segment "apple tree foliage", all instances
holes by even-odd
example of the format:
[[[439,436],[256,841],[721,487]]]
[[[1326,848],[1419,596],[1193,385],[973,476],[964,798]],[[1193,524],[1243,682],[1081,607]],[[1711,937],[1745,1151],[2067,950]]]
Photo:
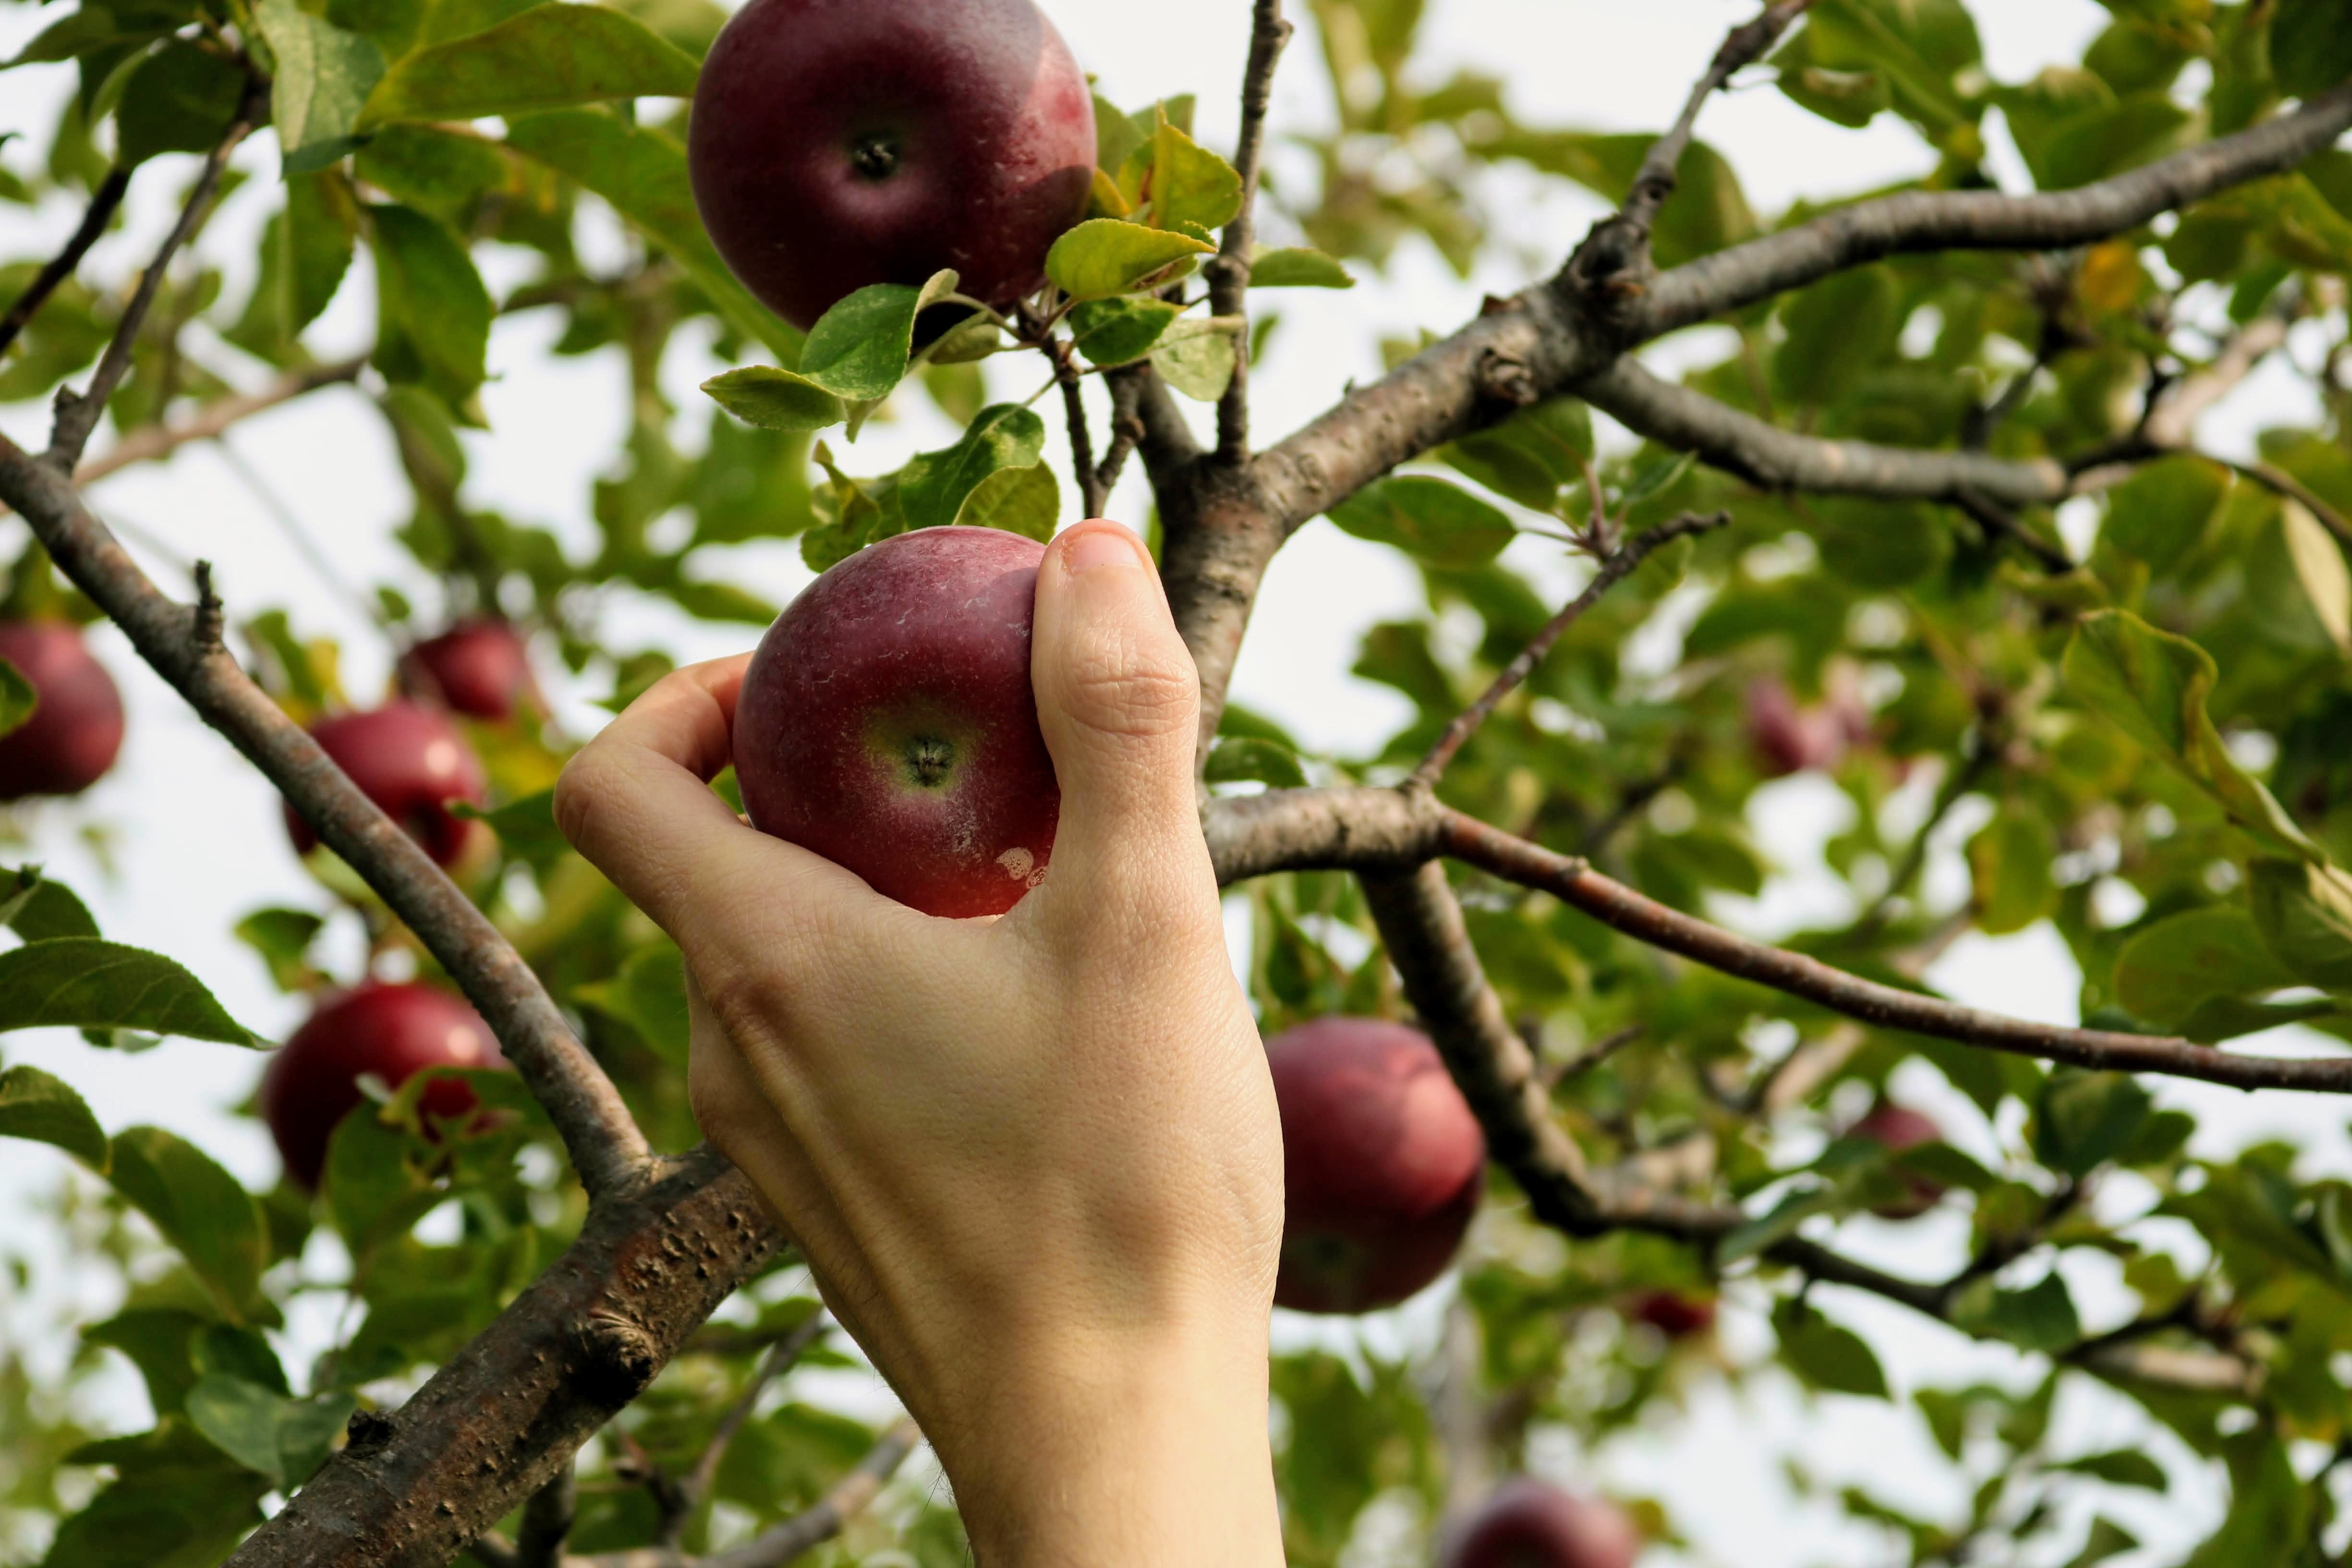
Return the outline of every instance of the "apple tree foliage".
[[[1728,525],[1674,540],[1577,619],[1438,784],[1447,805],[1581,857],[1673,910],[1718,919],[1773,874],[1758,790],[1801,765],[1851,806],[1826,868],[1843,886],[1784,945],[1868,980],[1923,989],[1935,958],[1968,934],[2048,929],[2072,951],[2084,1026],[2215,1046],[2295,1025],[2294,1049],[2352,1041],[2352,153],[2331,147],[2178,213],[2042,255],[1927,247],[1717,312],[1685,378],[1746,420],[1720,441],[1627,436],[1575,395],[1508,405],[1327,507],[1330,522],[1402,553],[1426,585],[1418,614],[1366,628],[1355,673],[1402,694],[1414,717],[1360,754],[1313,755],[1270,719],[1225,710],[1205,777],[1219,803],[1286,788],[1394,784],[1558,606],[1501,556],[1531,535],[1564,556],[1692,512]],[[1046,414],[1074,386],[1105,472],[1155,437],[1097,386],[1214,404],[1241,362],[1283,354],[1277,289],[1343,287],[1430,246],[1462,272],[1516,240],[1481,172],[1506,166],[1627,201],[1654,138],[1528,122],[1507,82],[1443,74],[1419,54],[1420,0],[1309,0],[1290,67],[1328,75],[1335,122],[1279,128],[1244,314],[1209,302],[1220,231],[1243,212],[1244,181],[1193,133],[1193,103],[1098,104],[1098,164],[1089,216],[1046,259],[1049,286],[1008,315],[958,295],[953,274],[864,289],[803,336],[745,292],[702,233],[681,145],[698,60],[725,17],[711,0],[79,0],[0,70],[69,74],[63,116],[5,159],[0,199],[102,224],[127,182],[184,191],[265,86],[277,163],[250,284],[199,227],[128,339],[130,370],[105,404],[117,451],[150,458],[255,389],[355,383],[383,422],[415,494],[397,538],[443,590],[433,603],[385,589],[376,607],[402,642],[494,610],[619,708],[672,664],[617,637],[610,605],[637,595],[740,626],[747,644],[775,607],[731,580],[728,552],[777,538],[821,569],[879,537],[962,523],[1049,536],[1103,475],[1066,477],[1045,457]],[[1729,1214],[1712,1227],[1598,1223],[1563,1238],[1496,1171],[1442,1344],[1281,1355],[1276,1429],[1291,1561],[1424,1561],[1436,1521],[1528,1459],[1529,1447],[1598,1453],[1630,1432],[1669,1434],[1708,1385],[1788,1376],[1823,1403],[1892,1400],[1947,1458],[1964,1505],[1918,1512],[1916,1488],[1816,1478],[1801,1428],[1769,1433],[1793,1486],[1884,1535],[1890,1560],[2311,1567],[2337,1561],[2352,1451],[2352,1184],[2288,1142],[2210,1152],[2156,1075],[2125,1077],[1899,1031],[1667,956],[1636,937],[1486,873],[1455,874],[1463,923],[1587,1167]],[[493,1321],[581,1230],[588,1205],[517,1079],[476,1074],[499,1117],[428,1129],[415,1079],[338,1128],[322,1194],[247,1190],[203,1150],[157,1128],[102,1126],[70,1083],[26,1064],[0,1069],[0,1137],[54,1144],[79,1166],[37,1224],[114,1286],[63,1367],[0,1345],[0,1560],[194,1568],[261,1550],[265,1518],[342,1448],[380,1440],[412,1390]],[[2079,63],[1999,80],[1962,0],[1817,0],[1739,83],[1767,86],[1838,126],[1893,123],[1917,139],[1923,192],[1988,190],[1995,116],[2042,191],[2072,191],[2261,123],[2352,77],[2352,20],[2339,0],[2122,0]],[[827,1405],[787,1366],[846,1365],[787,1254],[766,1265],[583,1455],[570,1553],[775,1541],[861,1463],[880,1428]],[[498,853],[466,885],[566,1012],[657,1150],[690,1146],[677,950],[562,846],[547,792],[576,736],[528,720],[468,731],[493,778]],[[43,837],[71,830],[70,810],[28,814],[1,887],[0,1029],[79,1028],[93,1050],[217,1050],[225,1076],[267,1047],[172,957],[110,942],[73,890],[37,868]],[[493,324],[522,311],[562,322],[553,353],[605,355],[634,417],[591,495],[595,548],[487,508],[467,485],[467,445],[492,439],[478,396]],[[1364,895],[1346,872],[1286,869],[1245,882],[1251,994],[1271,1030],[1332,1011],[1405,1015]],[[1967,451],[2059,477],[2039,500],[1773,482],[1739,450],[1759,425],[1909,452]],[[236,932],[289,993],[360,978],[318,954],[331,922],[357,921],[372,961],[433,963],[363,879],[328,856],[305,907],[254,909]],[[131,298],[125,279],[68,272],[0,358],[0,401],[47,400],[98,362]],[[1734,158],[1693,142],[1649,236],[1658,268],[1790,230],[1828,209],[1759,212]],[[229,605],[231,644],[298,721],[366,700],[296,606]],[[949,1500],[916,1485],[886,1491],[810,1561],[945,1565],[965,1560]],[[2301,381],[2315,413],[2241,462],[2199,452],[2193,418],[2255,367]],[[2005,1373],[1958,1386],[1893,1370],[1856,1324],[1874,1290]],[[2141,1542],[2116,1515],[2188,1456],[2226,1486],[2210,1539]],[[1909,1194],[1937,1193],[1941,1270],[1905,1283],[1832,1268],[1798,1241],[1867,1258]],[[861,473],[855,442],[892,399],[928,398],[962,427],[955,442],[880,474]],[[2083,1451],[2059,1439],[2056,1403],[2072,1384],[2100,1385],[2165,1442]],[[1930,1093],[1951,1141],[1892,1154],[1841,1136],[1877,1098]],[[1666,1291],[1719,1297],[1759,1327],[1667,1342],[1631,1303]],[[35,542],[10,546],[9,611],[97,616]],[[304,335],[341,289],[372,294],[375,341],[361,363],[321,363]],[[150,1428],[89,1429],[83,1394],[106,1369],[135,1367],[154,1412]],[[677,406],[657,367],[688,328],[715,347],[704,403]],[[1759,690],[1836,741],[1790,762]],[[1931,886],[1930,835],[1961,826],[1965,887]],[[0,265],[0,299],[32,290],[56,244]],[[520,1508],[470,1559],[509,1564],[533,1522]],[[583,260],[580,226],[617,220],[625,262]],[[502,294],[477,265],[485,247],[531,259]],[[331,1344],[289,1363],[288,1323],[335,1324]],[[1670,1544],[1695,1522],[1622,1499]],[[0,665],[0,726],[30,700]]]

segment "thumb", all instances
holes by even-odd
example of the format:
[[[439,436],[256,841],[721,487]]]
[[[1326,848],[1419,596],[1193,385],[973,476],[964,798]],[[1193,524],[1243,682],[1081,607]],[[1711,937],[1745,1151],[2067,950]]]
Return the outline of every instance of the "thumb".
[[[1176,629],[1154,566],[1140,540],[1118,523],[1094,519],[1055,539],[1039,566],[1031,675],[1041,724],[1063,797],[1053,857],[1054,882],[1091,883],[1134,868],[1167,864],[1167,850],[1201,844],[1193,766],[1199,709],[1198,678],[1191,657]]]

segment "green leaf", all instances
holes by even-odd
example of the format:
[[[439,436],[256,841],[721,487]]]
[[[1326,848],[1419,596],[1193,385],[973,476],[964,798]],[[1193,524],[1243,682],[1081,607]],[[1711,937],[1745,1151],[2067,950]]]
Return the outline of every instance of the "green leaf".
[[[278,303],[284,339],[289,343],[324,310],[337,291],[355,252],[359,221],[358,205],[348,186],[338,174],[324,173],[287,178],[288,203],[278,232],[279,296]]]
[[[2102,715],[2172,764],[2215,798],[2235,825],[2273,852],[2301,859],[2318,860],[2321,853],[2265,789],[2231,759],[2206,710],[2206,700],[2219,676],[2211,657],[2194,642],[2156,629],[2127,612],[2107,609],[2080,619],[2061,662],[2068,691],[2087,710]]]
[[[618,10],[593,5],[545,4],[472,36],[420,49],[397,62],[369,97],[360,122],[362,129],[401,121],[462,121],[491,116],[517,116],[604,100],[647,97],[690,98],[698,70],[694,59]]]
[[[1033,411],[1015,405],[996,405],[983,410],[952,447],[918,456],[901,471],[898,489],[908,530],[954,524],[965,502],[982,480],[1003,469],[1036,465],[1043,452],[1045,433],[1043,419]]]
[[[84,1446],[67,1456],[69,1463],[112,1465],[119,1475],[81,1510],[60,1521],[45,1562],[47,1568],[215,1568],[261,1517],[257,1505],[268,1484],[230,1461],[182,1420],[173,1419],[150,1433]]]
[[[628,122],[606,109],[579,109],[528,117],[509,123],[507,145],[576,181],[612,205],[626,220],[674,258],[724,321],[737,331],[767,345],[789,367],[797,363],[803,335],[753,299],[719,258],[703,229],[694,205],[683,147],[656,131]]]
[[[1237,368],[1238,351],[1231,322],[1220,319],[1181,321],[1171,327],[1150,356],[1156,374],[1177,391],[1198,401],[1213,402],[1223,396]]]
[[[0,657],[0,735],[4,735],[20,727],[29,720],[38,702],[38,693],[26,676],[9,660]]]
[[[1750,1218],[1727,1234],[1715,1248],[1714,1258],[1717,1268],[1727,1268],[1748,1258],[1757,1256],[1795,1234],[1801,1223],[1817,1214],[1831,1212],[1837,1206],[1839,1194],[1833,1186],[1799,1186],[1790,1189],[1767,1213]]]
[[[2054,1270],[2035,1285],[2023,1290],[1998,1289],[1988,1280],[1979,1280],[1955,1300],[1952,1313],[1955,1325],[1969,1332],[2002,1340],[2027,1351],[2047,1353],[2069,1348],[2082,1338],[2079,1319],[2064,1282]]]
[[[1770,364],[1776,394],[1794,405],[1831,405],[1843,403],[1857,391],[1865,374],[1892,353],[1902,322],[1903,293],[1890,268],[1881,264],[1835,274],[1790,296],[1780,308],[1786,334]]]
[[[109,1144],[101,1127],[79,1093],[62,1080],[34,1067],[19,1064],[0,1073],[0,1136],[49,1143],[68,1152],[101,1174],[107,1170]]]
[[[954,290],[958,279],[953,271],[940,271],[920,288],[880,283],[857,289],[830,308],[811,330],[800,358],[799,372],[803,378],[849,402],[875,402],[887,395],[907,374],[916,321],[922,310]]]
[[[277,63],[272,78],[272,115],[288,174],[308,172],[337,160],[358,144],[352,134],[362,105],[385,72],[383,54],[373,41],[302,11],[290,0],[260,0],[253,14]]]
[[[152,952],[90,937],[64,937],[30,943],[0,954],[0,1030],[52,1026],[89,1028],[127,1028],[248,1047],[260,1045],[259,1038],[236,1023],[195,977],[173,961]]]
[[[1189,134],[1168,119],[1163,109],[1150,145],[1152,163],[1144,193],[1150,203],[1154,227],[1178,231],[1189,225],[1206,230],[1219,229],[1238,215],[1243,204],[1242,181],[1239,173],[1218,154],[1199,145]]]
[[[2252,917],[2272,954],[2302,983],[2335,991],[2352,993],[2352,875],[2330,865],[2266,858],[2254,861],[2250,869]]]
[[[219,143],[236,113],[246,88],[245,71],[226,57],[189,40],[174,39],[137,66],[126,82],[116,115],[119,162],[128,167],[166,152],[209,152]]]
[[[1262,250],[1252,259],[1249,284],[1250,288],[1305,288],[1353,289],[1357,283],[1337,258],[1311,247],[1289,247]]]
[[[2221,1528],[2186,1560],[2182,1568],[2290,1568],[2307,1538],[2310,1494],[2295,1474],[2284,1444],[2269,1431],[2259,1426],[2233,1441],[2229,1455],[2233,1497]]]
[[[2342,0],[2279,0],[2270,28],[2269,58],[2280,91],[2308,100],[2352,79],[2352,18]]]
[[[488,823],[509,852],[539,862],[566,851],[569,846],[555,820],[552,807],[553,791],[552,786],[513,801],[483,814],[481,819]]]
[[[1861,1338],[1793,1299],[1784,1299],[1773,1308],[1773,1322],[1778,1332],[1782,1357],[1805,1383],[1817,1389],[1875,1398],[1888,1398],[1890,1389],[1875,1355]]]
[[[1335,524],[1349,534],[1400,549],[1420,560],[1445,567],[1476,565],[1495,558],[1517,534],[1508,518],[1496,509],[1441,479],[1408,474],[1374,482],[1328,513]]]
[[[2011,800],[1970,841],[1966,851],[1972,874],[1978,928],[1991,936],[2023,931],[2053,910],[2059,895],[2051,868],[2059,853],[2056,837],[2040,813],[2021,801]]]
[[[46,879],[37,866],[26,866],[11,871],[0,868],[0,925],[12,929],[27,943],[64,937],[97,937],[98,924],[78,897],[63,884]]]
[[[2050,1466],[2053,1470],[2089,1476],[2110,1484],[2141,1489],[2161,1493],[2168,1489],[2168,1480],[2162,1468],[2139,1449],[2124,1449],[2089,1455]]]
[[[268,1257],[267,1234],[257,1204],[235,1178],[200,1150],[163,1129],[134,1126],[111,1139],[109,1177],[117,1193],[152,1221],[166,1242],[176,1248],[233,1320],[243,1321],[254,1304],[257,1283]]]
[[[243,1467],[270,1479],[274,1486],[282,1484],[278,1437],[278,1394],[239,1377],[215,1373],[200,1377],[184,1397],[184,1410],[190,1421],[202,1435]]]
[[[2032,1133],[2036,1157],[2051,1168],[2081,1178],[2129,1147],[2154,1107],[2150,1094],[2130,1077],[2062,1068],[2046,1079],[2036,1100]]]
[[[701,383],[701,390],[739,419],[758,427],[793,433],[805,433],[841,423],[848,415],[843,398],[794,372],[766,366],[751,366],[727,372]]]
[[[1050,279],[1072,298],[1082,300],[1118,295],[1162,280],[1160,276],[1214,249],[1210,244],[1187,235],[1113,219],[1096,219],[1079,224],[1057,238],[1048,254],[1045,269]]]
[[[2143,467],[2111,493],[2098,543],[2147,564],[2152,574],[2164,574],[2203,539],[2232,486],[2230,470],[2209,458],[2177,455]]]
[[[441,224],[410,208],[387,204],[372,208],[379,301],[379,339],[373,361],[390,381],[423,383],[457,406],[471,398],[483,381],[493,305],[465,247]]]
[[[404,124],[383,127],[360,150],[353,167],[359,178],[379,187],[402,204],[425,211],[461,233],[467,231],[480,197],[506,182],[510,163],[495,143],[475,134],[434,127]]]
[[[1126,297],[1086,301],[1075,307],[1069,316],[1075,346],[1089,362],[1100,365],[1124,364],[1146,356],[1181,313],[1181,307],[1172,302],[1147,297]]]
[[[1469,435],[1437,450],[1434,456],[1485,487],[1534,510],[1550,511],[1559,501],[1560,489],[1581,480],[1595,451],[1589,408],[1580,399],[1561,396],[1525,408],[1496,426]]]
[[[2352,659],[2352,568],[2347,568],[2343,551],[2316,518],[2300,503],[2290,500],[2282,508],[2283,533],[2298,579],[2319,622],[2341,655]]]
[[[299,989],[319,980],[320,973],[309,961],[310,949],[325,924],[323,918],[310,911],[287,908],[263,908],[243,918],[233,929],[234,934],[254,950],[268,968],[274,983],[287,992]]]
[[[2116,956],[2113,984],[2118,1001],[2135,1016],[2159,1028],[2179,1029],[2215,999],[2251,996],[2293,984],[2296,976],[2273,954],[2250,912],[2236,907],[2217,906],[2173,915],[2134,934]]]
[[[987,527],[1015,533],[1044,542],[1050,540],[1059,521],[1061,507],[1059,484],[1052,469],[1042,461],[1029,466],[1003,468],[989,475],[969,492],[955,518],[956,525]]]
[[[630,1026],[647,1046],[681,1068],[688,1060],[689,1031],[683,960],[677,947],[664,941],[632,954],[614,978],[577,988],[573,994],[582,1002]]]
[[[389,1120],[376,1101],[365,1100],[344,1114],[331,1131],[320,1184],[334,1226],[355,1258],[364,1258],[380,1246],[404,1234],[447,1195],[419,1160],[419,1140]]]
[[[1274,788],[1303,788],[1307,782],[1298,758],[1291,750],[1272,740],[1228,737],[1218,741],[1206,762],[1204,778],[1209,784],[1257,781]]]

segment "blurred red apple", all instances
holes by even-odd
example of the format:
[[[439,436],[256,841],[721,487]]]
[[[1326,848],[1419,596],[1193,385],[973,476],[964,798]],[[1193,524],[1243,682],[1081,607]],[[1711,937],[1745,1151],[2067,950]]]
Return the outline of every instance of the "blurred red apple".
[[[488,1025],[463,999],[430,985],[370,982],[323,1003],[273,1057],[263,1080],[258,1105],[291,1177],[308,1189],[318,1186],[335,1125],[367,1097],[358,1080],[370,1073],[394,1090],[418,1071],[436,1067],[482,1068],[506,1066]],[[460,1079],[428,1084],[419,1103],[427,1120],[463,1118],[479,1103],[472,1089]]]
[[[1643,1549],[1641,1534],[1622,1510],[1603,1500],[1575,1495],[1529,1477],[1516,1477],[1502,1483],[1473,1517],[1454,1534],[1442,1558],[1444,1568],[1632,1568]]]
[[[749,0],[720,32],[703,65],[688,130],[689,170],[696,204],[719,253],[755,296],[803,329],[856,289],[882,282],[919,285],[943,268],[957,270],[961,292],[1002,308],[1042,285],[1046,251],[1087,210],[1097,149],[1090,89],[1058,33],[1032,0]]]
[[[821,854],[863,877],[875,889],[930,915],[963,917],[1003,913],[1043,878],[1052,851],[1061,797],[1039,726],[1029,677],[1032,616],[1042,544],[985,527],[920,530],[887,539],[836,563],[801,594],[764,635],[743,681],[733,724],[733,760],[746,812],[754,826]]]
[[[1883,1099],[1872,1110],[1847,1129],[1845,1136],[1878,1143],[1892,1153],[1945,1140],[1939,1125],[1923,1112]],[[1947,1190],[1943,1184],[1914,1172],[1900,1175],[1908,1195],[1900,1201],[1880,1205],[1872,1211],[1885,1218],[1899,1220],[1917,1217],[1938,1203]]]
[[[25,675],[37,695],[37,705],[26,723],[0,737],[0,802],[35,795],[71,795],[87,788],[107,772],[118,755],[124,734],[125,716],[119,690],[103,667],[88,651],[79,629],[64,620],[39,619],[0,622],[0,655]]]
[[[482,825],[454,814],[451,804],[461,801],[479,807],[486,799],[486,784],[480,763],[455,727],[440,714],[406,701],[394,701],[376,710],[331,715],[312,724],[310,732],[327,754],[364,794],[413,837],[439,865],[450,866],[467,851]],[[314,833],[289,805],[284,815],[298,853],[307,854],[318,843]]]
[[[1485,1147],[1482,1131],[1431,1042],[1416,1029],[1378,1019],[1329,1017],[1300,1025],[1276,1037],[1266,1047],[1283,1124],[1286,1214],[1276,1295],[1277,1305],[1311,1312],[1357,1313],[1402,1302],[1436,1279],[1451,1264],[1481,1199]]]
[[[1718,1310],[1714,1297],[1668,1289],[1654,1289],[1638,1293],[1622,1305],[1623,1315],[1629,1320],[1650,1326],[1670,1342],[1686,1339],[1713,1330]]]
[[[537,709],[541,704],[529,663],[525,640],[515,626],[502,620],[463,620],[442,634],[414,645],[399,662],[401,689],[419,701],[437,703],[459,714],[498,723],[512,719],[519,708]]]
[[[1774,676],[1752,681],[1746,694],[1746,728],[1759,770],[1769,777],[1780,777],[1808,770],[1832,771],[1843,760],[1854,737],[1847,716],[1825,705],[1801,706],[1788,686]]]

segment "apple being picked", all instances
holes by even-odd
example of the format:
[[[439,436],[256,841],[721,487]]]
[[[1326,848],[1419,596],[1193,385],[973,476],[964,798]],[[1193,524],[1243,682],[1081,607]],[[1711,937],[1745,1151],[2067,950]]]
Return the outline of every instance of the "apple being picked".
[[[1357,1313],[1400,1303],[1435,1279],[1452,1263],[1481,1198],[1485,1150],[1483,1131],[1429,1039],[1416,1029],[1378,1019],[1331,1016],[1298,1026],[1268,1041],[1267,1052],[1283,1127],[1286,1211],[1275,1300],[1277,1305],[1310,1312]]]
[[[1015,534],[980,527],[940,527],[891,536],[837,563],[803,591],[766,632],[748,668],[735,713],[731,752],[745,811],[754,826],[817,852],[863,877],[877,890],[929,914],[963,918],[1006,911],[1045,875],[1059,816],[1060,793],[1038,721],[1030,679],[1032,616],[1042,544]]]
[[[749,0],[719,33],[701,70],[688,132],[689,174],[697,206],[718,252],[755,296],[803,329],[846,295],[873,283],[920,284],[943,268],[957,271],[961,292],[1002,308],[1040,287],[1050,246],[1087,212],[1097,142],[1089,86],[1056,30],[1032,0]]]
[[[1442,1559],[1444,1568],[1633,1568],[1643,1547],[1640,1532],[1623,1510],[1603,1500],[1581,1497],[1524,1475],[1503,1482],[1469,1520],[1452,1535]]]
[[[414,837],[439,865],[449,867],[465,856],[484,830],[480,823],[458,816],[450,808],[455,801],[480,806],[488,796],[482,765],[456,728],[441,714],[406,701],[394,701],[376,710],[331,715],[313,723],[310,732],[324,752],[368,797]],[[318,841],[314,833],[289,804],[284,816],[298,853],[307,855]]]
[[[399,682],[404,693],[421,701],[436,703],[455,712],[490,722],[506,722],[520,709],[538,709],[541,704],[530,668],[524,638],[512,624],[496,618],[461,621],[444,633],[415,644],[399,662]]]
[[[87,788],[110,769],[124,738],[125,716],[119,690],[103,667],[87,651],[80,630],[65,620],[35,619],[0,622],[0,657],[15,666],[33,688],[37,704],[26,722],[0,737],[0,803],[35,795],[71,795]]]
[[[367,1098],[359,1079],[371,1074],[391,1090],[429,1068],[495,1068],[507,1065],[487,1024],[464,1000],[431,985],[368,982],[323,1004],[278,1051],[265,1074],[258,1104],[292,1180],[315,1190],[324,1168],[331,1136],[341,1119]],[[455,1079],[427,1085],[419,1104],[427,1121],[464,1117],[479,1103],[471,1087]]]

